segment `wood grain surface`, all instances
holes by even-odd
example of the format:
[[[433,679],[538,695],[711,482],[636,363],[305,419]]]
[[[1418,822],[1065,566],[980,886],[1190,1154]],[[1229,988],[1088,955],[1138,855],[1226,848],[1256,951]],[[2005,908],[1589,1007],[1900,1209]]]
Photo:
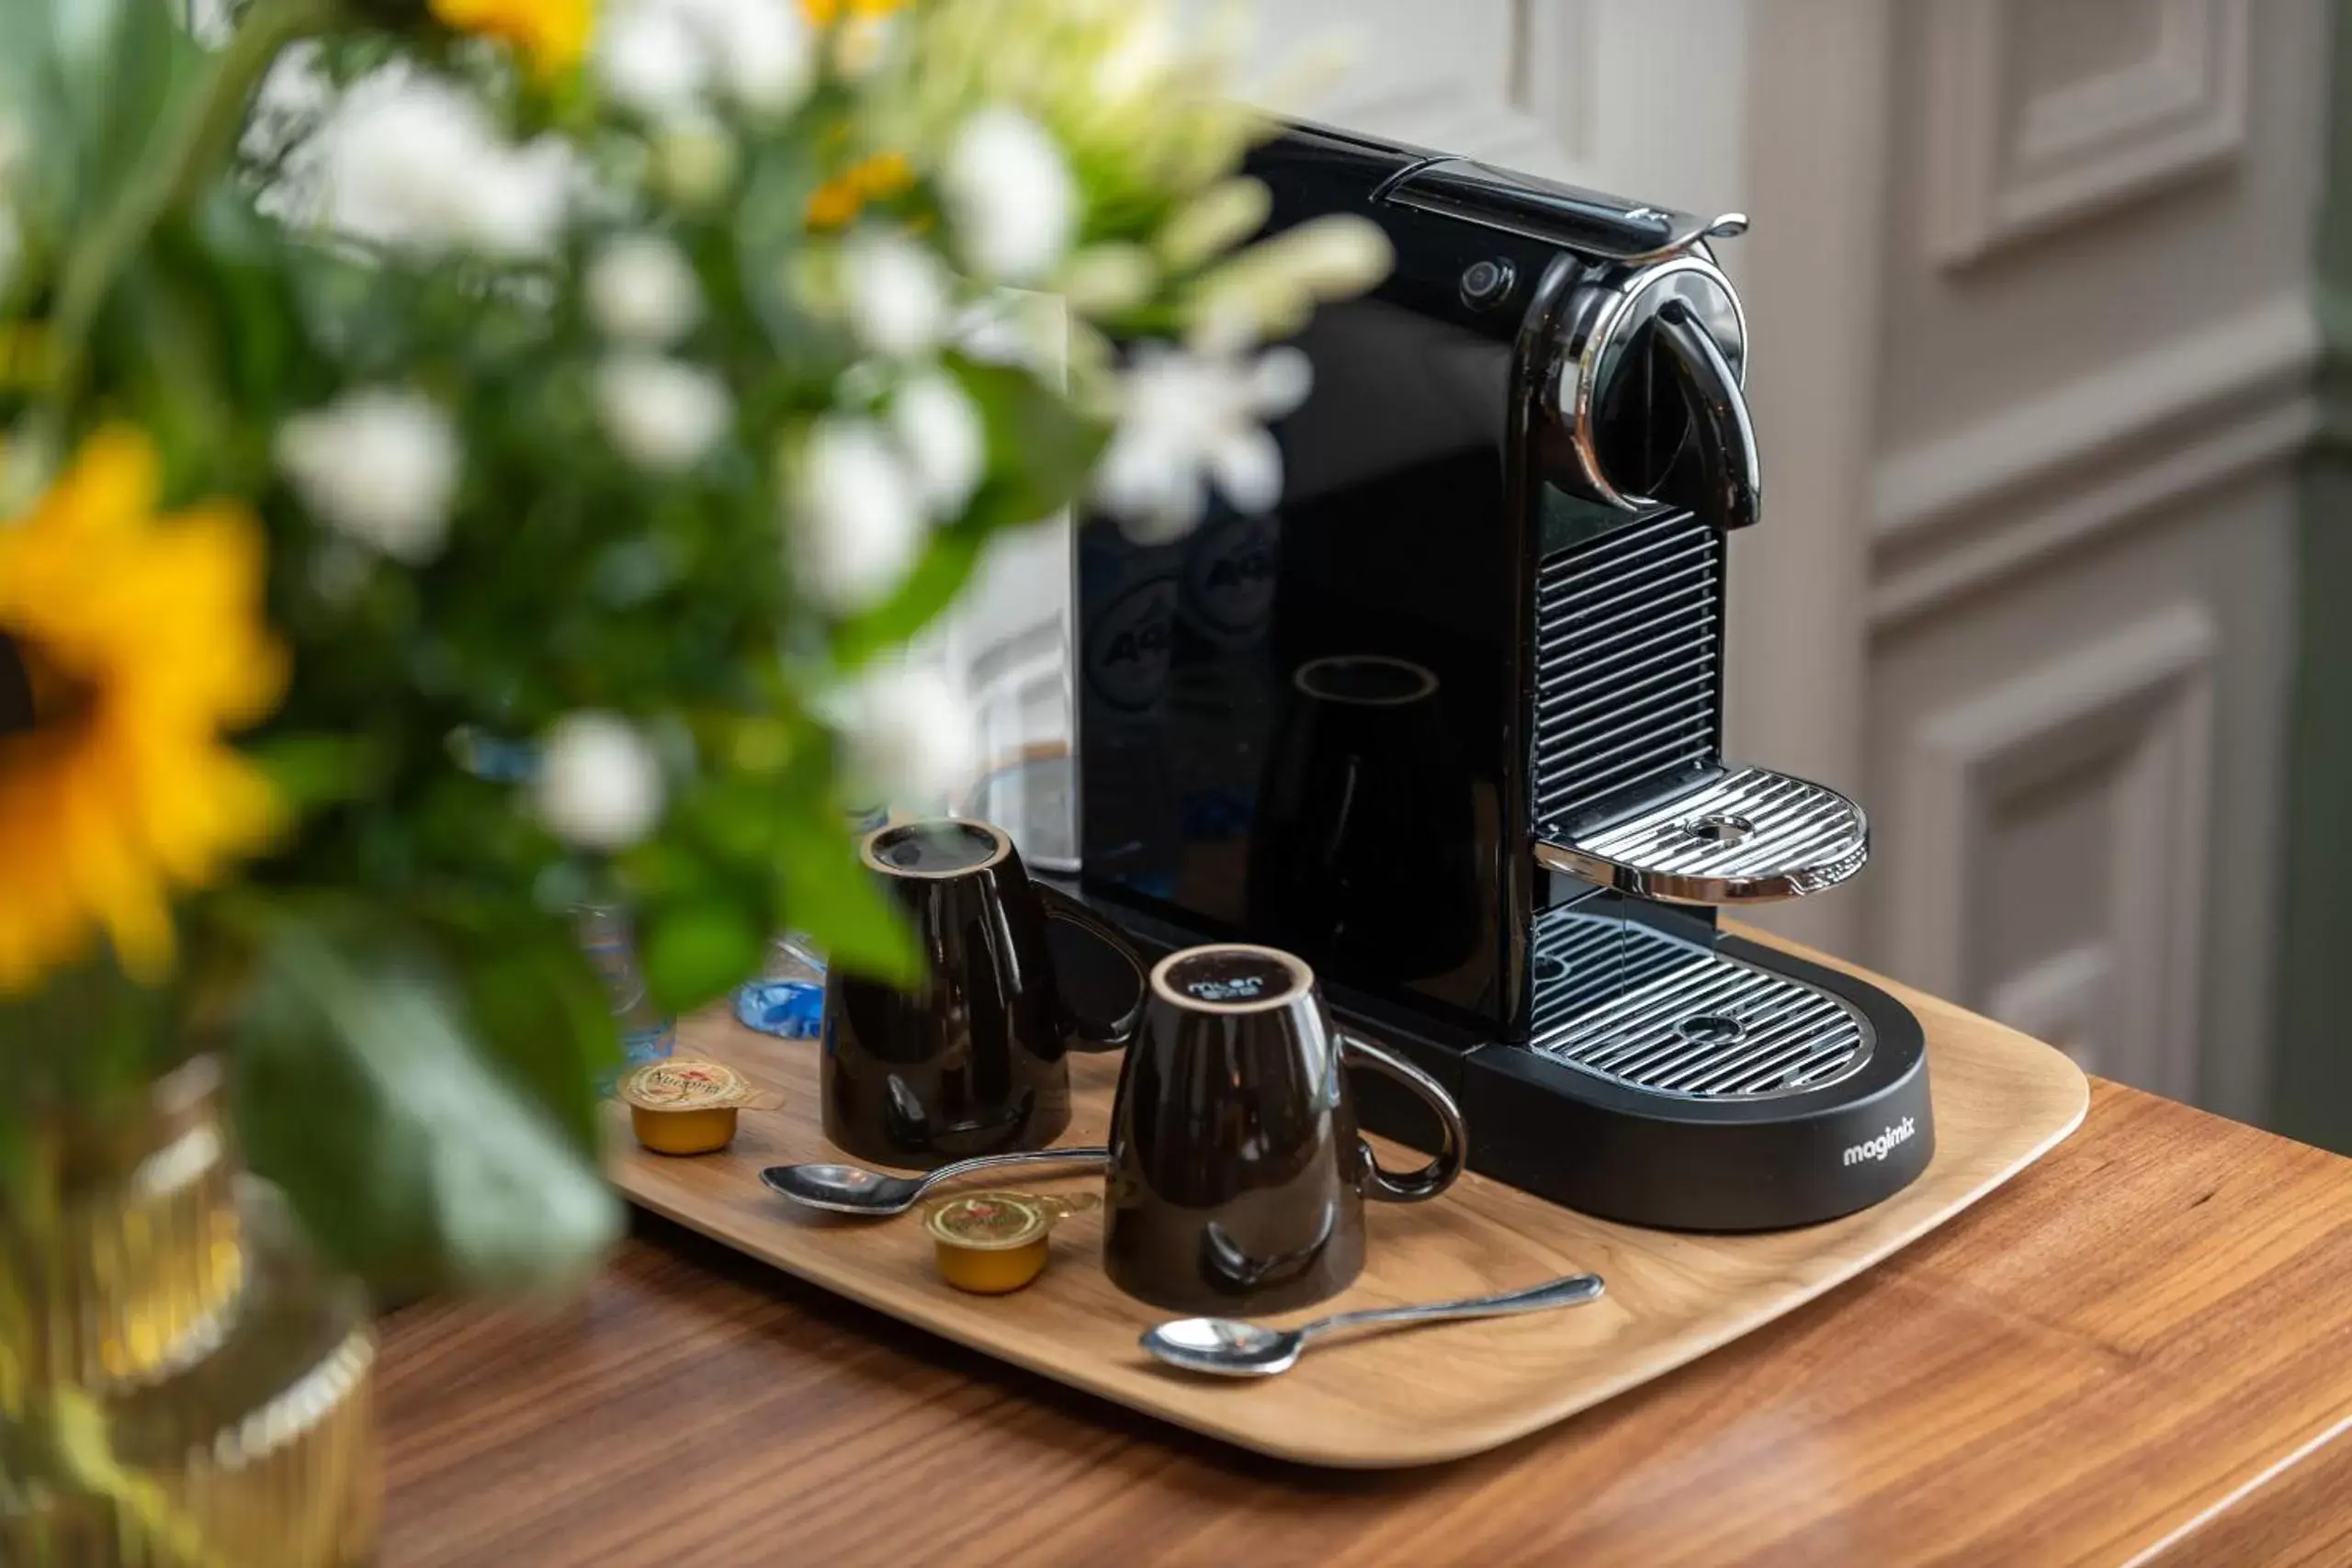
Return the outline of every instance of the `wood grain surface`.
[[[1366,1269],[1349,1291],[1312,1309],[1265,1320],[1292,1323],[1336,1311],[1487,1294],[1590,1269],[1607,1280],[1606,1297],[1576,1309],[1354,1338],[1318,1348],[1282,1378],[1242,1383],[1168,1370],[1137,1348],[1140,1331],[1171,1314],[1125,1296],[1100,1269],[1102,1213],[1068,1219],[1054,1234],[1055,1260],[1037,1283],[1012,1296],[972,1296],[943,1284],[917,1216],[862,1221],[797,1208],[763,1189],[756,1176],[763,1166],[843,1157],[821,1134],[816,1043],[763,1036],[713,1010],[681,1024],[680,1055],[718,1058],[784,1097],[780,1110],[743,1112],[736,1141],[723,1153],[684,1159],[647,1152],[628,1135],[626,1107],[614,1106],[608,1170],[632,1201],[743,1252],[958,1341],[1199,1431],[1284,1459],[1354,1469],[1453,1460],[1520,1438],[1690,1360],[1828,1290],[1942,1223],[2025,1167],[2078,1124],[2088,1099],[2084,1075],[2060,1053],[2003,1026],[1920,996],[1905,994],[1927,1031],[1938,1147],[1922,1177],[1894,1198],[1838,1221],[1795,1230],[1734,1235],[1665,1233],[1597,1220],[1474,1174],[1427,1204],[1367,1204]],[[1074,1108],[1065,1144],[1103,1144],[1120,1059],[1097,1054],[1071,1058]],[[1013,1171],[971,1182],[1049,1192],[1101,1191],[1100,1171]],[[1408,1168],[1423,1156],[1384,1145],[1385,1162]]]
[[[650,1218],[582,1303],[533,1314],[437,1303],[402,1311],[386,1324],[383,1379],[390,1478],[385,1568],[949,1563],[1054,1565],[1570,1564],[2341,1563],[2352,1554],[2352,1162],[2101,1082],[2083,1129],[2000,1190],[1859,1278],[1697,1361],[1551,1428],[1477,1457],[1411,1472],[1345,1472],[1286,1464],[1181,1431],[913,1328]],[[1449,1341],[1431,1332],[1420,1347],[1442,1368]]]

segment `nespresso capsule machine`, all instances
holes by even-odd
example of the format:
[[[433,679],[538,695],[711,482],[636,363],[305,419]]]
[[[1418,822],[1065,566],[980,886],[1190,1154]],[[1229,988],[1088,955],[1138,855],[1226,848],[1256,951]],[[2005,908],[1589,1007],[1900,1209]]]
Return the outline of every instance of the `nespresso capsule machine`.
[[[1452,1089],[1468,1119],[1474,1168],[1571,1207],[1647,1225],[1729,1230],[1799,1225],[1863,1207],[1901,1189],[1926,1166],[1934,1140],[1919,1025],[1878,989],[1717,930],[1717,908],[1826,889],[1860,869],[1869,850],[1863,812],[1838,792],[1723,756],[1726,536],[1758,521],[1758,459],[1740,385],[1747,346],[1740,303],[1709,248],[1743,229],[1339,131],[1300,127],[1260,150],[1250,170],[1273,191],[1272,229],[1335,210],[1369,215],[1395,242],[1396,271],[1374,295],[1322,310],[1296,343],[1314,364],[1312,396],[1273,429],[1286,466],[1282,502],[1263,515],[1218,514],[1177,545],[1135,544],[1106,519],[1086,519],[1078,537],[1080,837],[1087,897],[1139,935],[1166,944],[1239,937],[1292,949],[1314,964],[1346,1024],[1404,1050]],[[1409,1142],[1425,1114],[1363,1084],[1366,1121]]]

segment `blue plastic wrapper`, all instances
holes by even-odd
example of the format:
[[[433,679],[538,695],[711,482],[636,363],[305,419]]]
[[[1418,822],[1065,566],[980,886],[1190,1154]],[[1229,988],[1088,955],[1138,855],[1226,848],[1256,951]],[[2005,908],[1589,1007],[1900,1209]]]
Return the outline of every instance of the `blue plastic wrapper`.
[[[740,987],[735,998],[735,1016],[747,1028],[784,1038],[816,1038],[820,1032],[823,1002],[823,986],[810,982],[788,979],[752,982]]]

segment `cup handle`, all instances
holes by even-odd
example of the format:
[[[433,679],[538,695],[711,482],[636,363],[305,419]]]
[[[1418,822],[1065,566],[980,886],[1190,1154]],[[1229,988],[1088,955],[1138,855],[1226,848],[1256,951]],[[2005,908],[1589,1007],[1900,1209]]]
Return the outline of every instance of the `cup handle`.
[[[1441,1084],[1412,1064],[1358,1037],[1340,1036],[1341,1059],[1375,1070],[1411,1089],[1435,1112],[1442,1129],[1441,1148],[1429,1164],[1415,1172],[1392,1173],[1378,1164],[1367,1144],[1363,1146],[1369,1175],[1367,1196],[1383,1201],[1415,1202],[1432,1199],[1446,1190],[1462,1173],[1466,1156],[1467,1131],[1457,1105]]]
[[[1102,1052],[1124,1048],[1136,1035],[1144,1014],[1148,993],[1146,976],[1149,967],[1141,953],[1125,934],[1067,893],[1043,883],[1032,882],[1047,919],[1074,924],[1114,950],[1131,965],[1135,977],[1136,1000],[1125,1013],[1109,1021],[1080,1017],[1064,1006],[1062,1021],[1082,1048]]]

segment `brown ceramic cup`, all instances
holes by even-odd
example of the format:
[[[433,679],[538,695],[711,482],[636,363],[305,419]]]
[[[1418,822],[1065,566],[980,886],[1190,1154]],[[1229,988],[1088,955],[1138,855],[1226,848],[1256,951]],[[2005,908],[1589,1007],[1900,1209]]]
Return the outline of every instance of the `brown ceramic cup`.
[[[1225,1314],[1283,1311],[1328,1299],[1354,1280],[1364,1261],[1364,1200],[1411,1203],[1439,1195],[1462,1171],[1467,1137],[1458,1108],[1440,1084],[1396,1055],[1336,1031],[1307,964],[1277,949],[1234,943],[1187,948],[1152,968],[1142,1022],[1124,1064],[1112,1119],[1104,1258],[1111,1280],[1129,1294],[1172,1311]],[[1441,1151],[1423,1168],[1401,1175],[1382,1168],[1360,1135],[1344,1065],[1365,1067],[1395,1078],[1428,1102],[1442,1126]]]
[[[907,918],[922,953],[923,977],[911,990],[837,970],[828,978],[821,1036],[820,1095],[825,1135],[845,1153],[871,1162],[919,1170],[979,1155],[1045,1147],[1066,1128],[1071,1113],[1068,1051],[1116,1049],[1132,1036],[1141,1008],[1143,961],[1123,935],[1065,895],[1031,880],[1007,834],[990,824],[944,818],[888,826],[866,836],[859,853]],[[1049,920],[1080,928],[1094,964],[1122,968],[1128,986],[1089,986],[1130,998],[1122,1016],[1089,1020],[1069,1008],[1047,932]]]

